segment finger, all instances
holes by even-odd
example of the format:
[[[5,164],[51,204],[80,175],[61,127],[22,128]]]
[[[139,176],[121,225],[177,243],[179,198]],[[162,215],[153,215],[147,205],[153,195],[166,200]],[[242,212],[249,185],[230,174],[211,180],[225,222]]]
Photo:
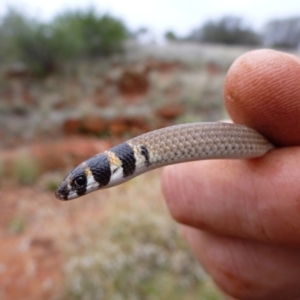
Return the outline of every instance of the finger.
[[[220,234],[229,234],[235,236],[291,245],[300,245],[299,200],[300,192],[298,186],[299,168],[295,167],[299,164],[300,152],[296,149],[284,149],[273,151],[262,159],[247,161],[222,161],[200,162],[170,167],[165,170],[163,178],[163,189],[172,214],[178,221],[196,227],[213,231]],[[226,103],[234,120],[251,126],[266,134],[278,144],[297,144],[300,137],[299,130],[300,123],[293,113],[299,109],[300,85],[298,85],[300,77],[300,69],[298,61],[289,55],[271,50],[262,50],[247,53],[235,62],[228,74],[225,87]],[[281,106],[281,101],[285,102],[286,106]],[[283,130],[286,123],[288,131]],[[287,117],[289,113],[293,114],[291,118]]]
[[[295,299],[300,296],[299,275],[300,277],[300,251],[272,245],[234,238],[214,235],[209,233],[190,228],[184,228],[184,234],[193,251],[198,259],[212,276],[219,287],[228,294],[238,299],[272,300],[281,299]]]
[[[300,124],[299,120],[300,114],[300,62],[298,58],[289,54],[277,51],[264,49],[264,50],[251,51],[243,55],[236,60],[231,67],[226,77],[224,92],[224,99],[226,107],[233,121],[237,123],[246,125],[257,130],[265,136],[276,145],[283,146],[300,145]]]
[[[204,229],[219,234],[247,238],[260,241],[293,246],[300,246],[300,187],[299,183],[300,173],[300,168],[296,167],[300,165],[300,148],[284,148],[274,151],[262,158],[254,160],[223,160],[201,161],[167,167],[163,172],[163,191],[171,214],[179,222],[200,229]]]

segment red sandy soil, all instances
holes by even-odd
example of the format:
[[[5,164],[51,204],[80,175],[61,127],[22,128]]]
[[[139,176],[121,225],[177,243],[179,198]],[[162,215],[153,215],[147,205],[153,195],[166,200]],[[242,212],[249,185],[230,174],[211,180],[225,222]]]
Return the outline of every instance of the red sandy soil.
[[[62,257],[58,244],[54,237],[50,232],[46,232],[41,228],[37,231],[39,221],[30,207],[30,199],[34,200],[39,196],[34,189],[26,188],[21,188],[14,185],[9,188],[3,188],[1,192],[3,196],[0,202],[0,240],[1,244],[0,255],[0,299],[51,299],[51,296],[59,294],[63,281],[63,274],[61,269]],[[14,233],[11,227],[12,221],[20,219],[26,224],[23,232],[18,233]],[[49,222],[48,226],[52,226]]]
[[[65,202],[57,200],[54,196],[54,192],[48,191],[39,184],[29,187],[19,186],[9,179],[1,184],[0,221],[0,299],[15,300],[63,299],[64,284],[63,263],[65,250],[64,246],[67,241],[76,239],[76,235],[83,233],[86,224],[90,223],[91,218],[98,218],[103,215],[102,204],[96,197],[88,195],[84,201],[77,201]],[[31,145],[26,150],[34,154],[41,162],[44,170],[51,170],[79,162],[94,154],[110,147],[109,141],[102,142],[96,139],[77,138],[73,137],[47,144]],[[20,150],[0,152],[0,157],[12,161],[18,154]],[[16,226],[13,224],[21,224]]]

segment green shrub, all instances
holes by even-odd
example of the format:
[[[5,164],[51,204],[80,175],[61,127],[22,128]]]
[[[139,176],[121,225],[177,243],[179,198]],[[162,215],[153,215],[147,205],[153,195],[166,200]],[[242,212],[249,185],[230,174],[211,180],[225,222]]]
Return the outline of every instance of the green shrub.
[[[0,52],[6,60],[17,61],[19,60],[24,62],[32,73],[33,75],[40,76],[48,75],[50,73],[55,70],[58,61],[61,57],[61,53],[56,51],[55,45],[53,41],[54,36],[50,24],[44,24],[33,19],[31,19],[25,16],[20,12],[16,10],[10,9],[1,23],[0,32],[1,38],[4,42]]]
[[[28,25],[29,27],[28,21],[22,14],[15,10],[9,9],[6,15],[2,19],[0,25],[0,37],[1,41],[0,46],[0,54],[2,59],[8,61],[14,60],[15,58],[19,56],[20,52],[18,48],[15,44],[15,37],[23,33],[28,30]]]
[[[56,70],[59,58],[59,54],[53,46],[52,41],[53,37],[51,33],[48,25],[38,24],[32,27],[30,31],[29,31],[24,34],[16,36],[16,43],[21,51],[21,57],[28,65],[33,74],[38,76],[42,76],[47,75],[51,73]]]
[[[55,18],[50,23],[43,23],[24,16],[21,12],[11,9],[3,19],[0,25],[0,36],[1,40],[0,51],[0,55],[6,60],[21,60],[26,63],[33,75],[40,76],[45,76],[59,69],[64,62],[74,59],[91,57],[108,56],[112,55],[121,51],[124,42],[127,36],[127,30],[125,26],[122,22],[115,18],[106,14],[98,16],[92,9],[85,11],[66,12]]]
[[[56,35],[59,39],[60,36],[68,39],[69,41],[80,55],[89,57],[108,56],[121,51],[124,42],[127,36],[127,30],[123,23],[110,15],[106,14],[99,16],[91,9],[84,11],[67,12],[57,17],[53,23]]]
[[[216,43],[230,45],[249,45],[256,46],[261,44],[261,39],[260,35],[256,32],[248,25],[244,21],[242,17],[230,16],[224,16],[216,20],[209,20],[206,22],[199,28],[192,31],[190,38],[195,41],[211,43]]]

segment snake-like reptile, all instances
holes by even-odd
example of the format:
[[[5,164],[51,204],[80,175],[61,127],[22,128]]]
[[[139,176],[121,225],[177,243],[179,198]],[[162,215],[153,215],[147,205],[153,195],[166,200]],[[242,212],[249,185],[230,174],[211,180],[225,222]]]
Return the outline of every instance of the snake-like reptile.
[[[172,126],[149,132],[136,137],[116,146],[85,161],[70,172],[58,188],[56,192],[56,198],[63,200],[68,200],[76,198],[99,189],[111,187],[124,182],[140,174],[163,166],[190,161],[209,159],[242,159],[253,158],[262,156],[274,147],[269,141],[255,130],[242,125],[219,122],[212,122],[210,123],[192,123]]]

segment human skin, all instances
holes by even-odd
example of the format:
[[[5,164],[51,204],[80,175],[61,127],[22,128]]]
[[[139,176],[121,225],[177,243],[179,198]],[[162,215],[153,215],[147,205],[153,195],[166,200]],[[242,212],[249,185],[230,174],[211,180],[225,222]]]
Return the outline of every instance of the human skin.
[[[182,226],[183,234],[199,261],[220,288],[228,295],[228,299],[264,299],[269,300],[286,299],[300,299],[300,149],[300,86],[300,61],[294,56],[277,51],[264,49],[248,52],[236,60],[228,72],[224,88],[224,102],[233,122],[246,125],[259,131],[278,147],[261,158],[249,160],[224,160],[198,161],[166,167],[163,172],[162,185],[167,204],[172,215]]]

